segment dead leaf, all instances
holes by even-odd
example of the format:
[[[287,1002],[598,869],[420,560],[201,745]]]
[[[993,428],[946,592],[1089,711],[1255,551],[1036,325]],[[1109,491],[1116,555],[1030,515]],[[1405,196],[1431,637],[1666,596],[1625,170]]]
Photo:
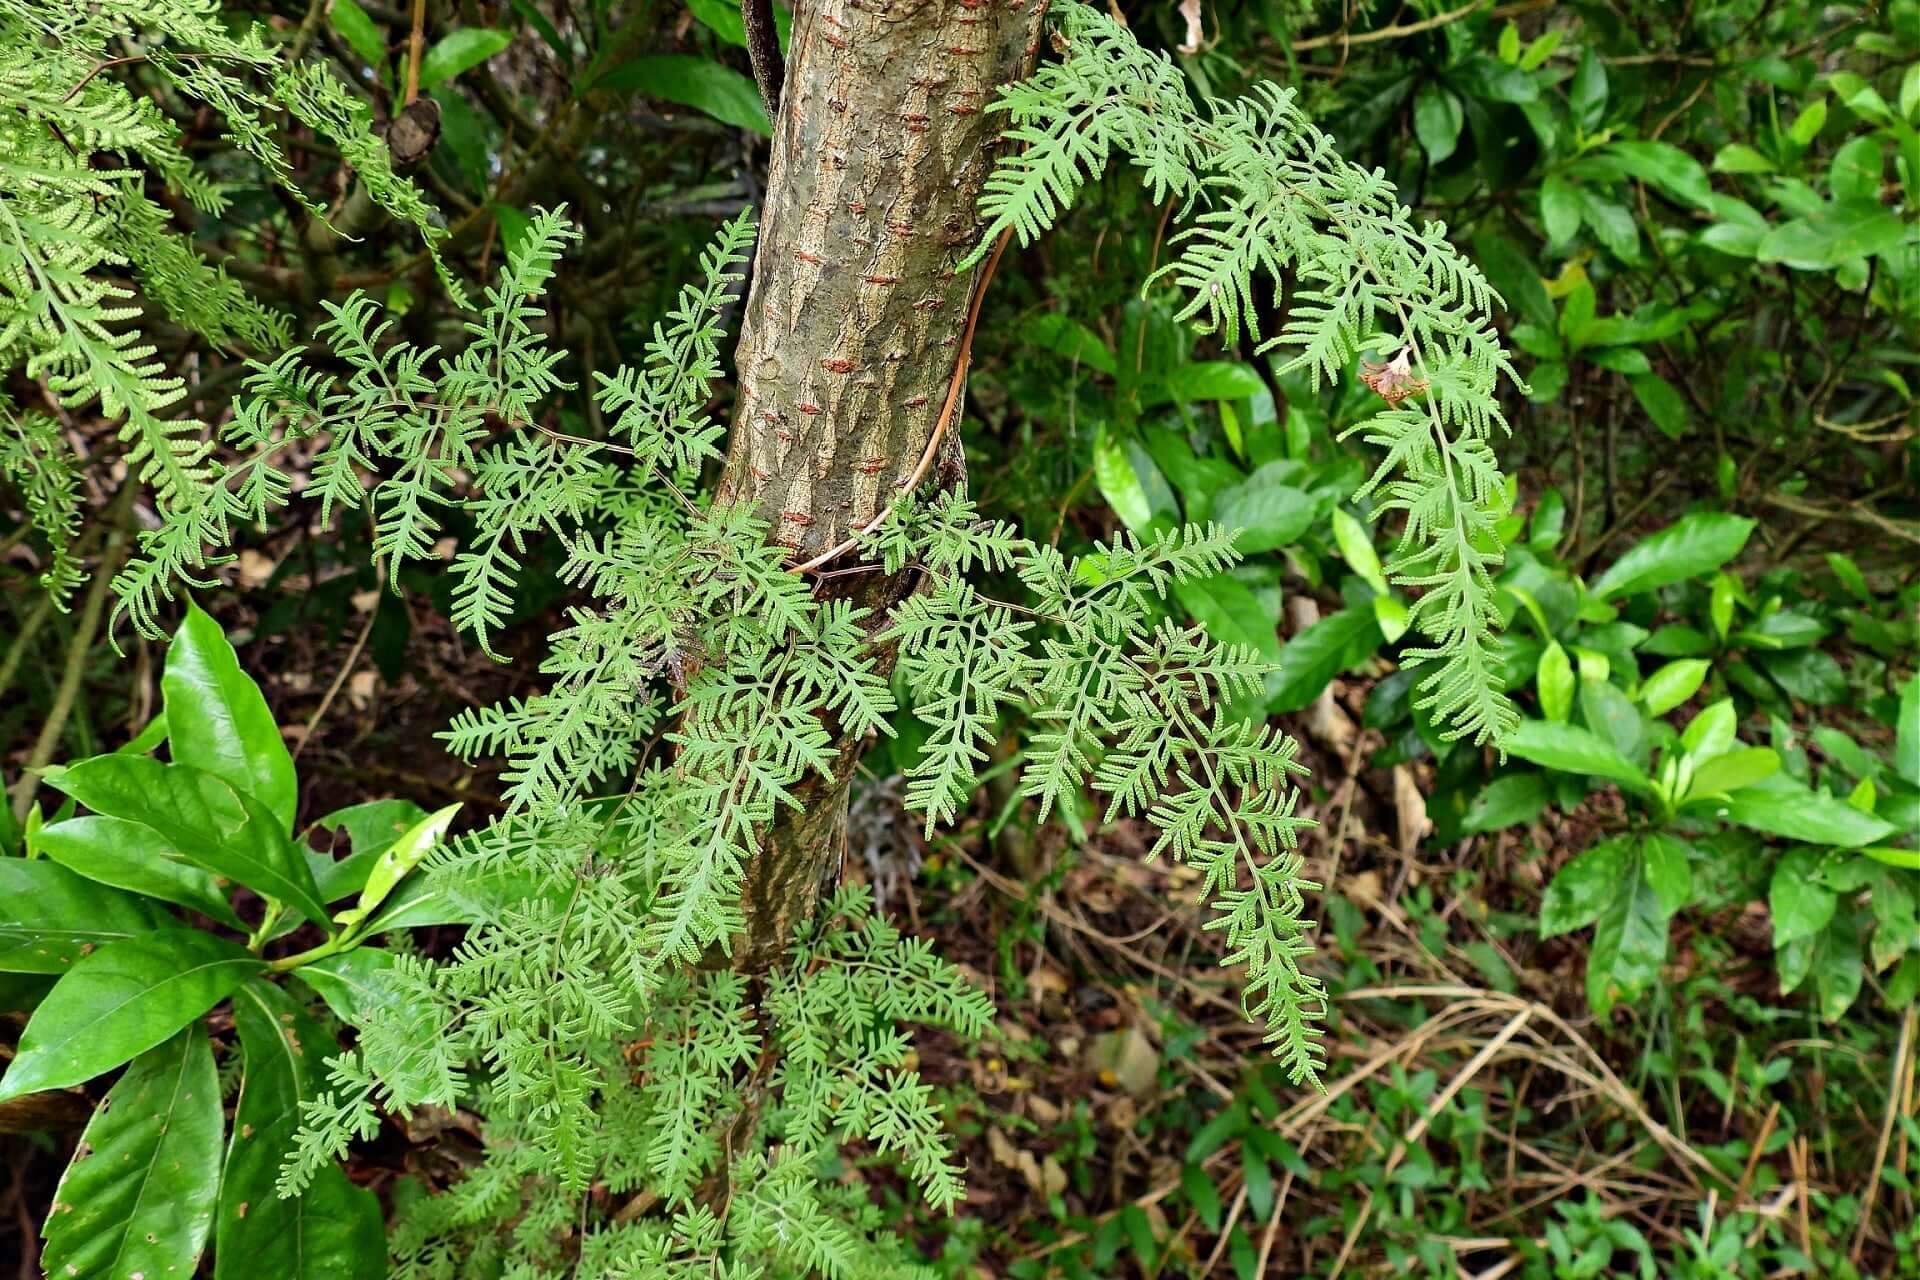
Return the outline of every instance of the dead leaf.
[[[1201,7],[1200,0],[1180,0],[1179,11],[1186,24],[1185,40],[1177,47],[1179,52],[1186,55],[1191,55],[1198,52],[1202,36]]]
[[[1403,857],[1410,857],[1423,837],[1432,830],[1433,825],[1427,814],[1424,798],[1410,768],[1399,764],[1392,771],[1393,791],[1397,817],[1398,849]]]

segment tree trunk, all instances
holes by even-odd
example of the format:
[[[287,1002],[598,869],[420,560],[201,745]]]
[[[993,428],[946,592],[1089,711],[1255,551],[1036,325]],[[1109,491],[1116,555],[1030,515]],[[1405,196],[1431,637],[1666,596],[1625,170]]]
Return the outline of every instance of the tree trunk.
[[[719,499],[752,503],[799,563],[832,548],[884,510],[912,479],[931,440],[958,360],[975,278],[953,269],[977,242],[976,200],[992,163],[995,120],[985,111],[1000,87],[1026,73],[1037,49],[1044,0],[806,0],[796,9],[754,269],[738,345],[739,397]],[[862,743],[843,739],[832,781],[810,777],[796,790],[803,808],[781,813],[747,872],[742,899],[749,927],[734,966],[754,970],[777,960],[837,874],[845,846],[848,786]],[[900,598],[907,585],[876,573],[852,577],[834,588],[879,614]],[[942,480],[956,485],[965,473],[955,431],[943,441]]]

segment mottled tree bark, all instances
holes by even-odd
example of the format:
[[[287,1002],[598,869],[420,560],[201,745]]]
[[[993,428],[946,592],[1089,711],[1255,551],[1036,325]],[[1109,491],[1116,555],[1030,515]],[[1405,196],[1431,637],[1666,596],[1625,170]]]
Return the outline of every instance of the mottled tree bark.
[[[954,271],[977,241],[976,199],[992,164],[995,120],[985,111],[1000,87],[1024,74],[1037,50],[1044,0],[805,0],[795,14],[754,269],[738,345],[739,396],[720,500],[751,502],[799,563],[831,548],[886,509],[914,475],[930,442],[958,360],[976,273]],[[749,869],[743,895],[749,928],[735,965],[757,969],[777,959],[837,872],[844,849],[848,784],[862,744],[843,740],[832,781],[810,778],[798,789],[803,808],[777,820]],[[877,613],[898,600],[908,585],[875,573],[836,587]],[[964,475],[956,435],[948,435],[939,473],[951,485]]]

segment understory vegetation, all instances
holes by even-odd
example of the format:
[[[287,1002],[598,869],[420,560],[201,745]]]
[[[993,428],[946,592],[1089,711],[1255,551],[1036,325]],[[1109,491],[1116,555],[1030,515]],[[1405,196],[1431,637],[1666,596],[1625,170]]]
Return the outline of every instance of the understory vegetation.
[[[28,1277],[1103,1280],[1107,1277],[1920,1277],[1920,407],[1920,3],[1262,0],[1258,4],[801,0],[0,0],[0,1255]]]

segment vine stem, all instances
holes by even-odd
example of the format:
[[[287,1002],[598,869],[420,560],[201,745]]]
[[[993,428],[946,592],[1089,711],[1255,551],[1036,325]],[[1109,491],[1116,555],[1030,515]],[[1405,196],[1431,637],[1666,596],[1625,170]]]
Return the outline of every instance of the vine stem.
[[[424,47],[425,0],[414,0],[409,45],[407,73],[403,104],[410,106],[417,100],[420,68]]]
[[[86,664],[104,612],[109,585],[128,540],[127,526],[137,485],[131,472],[113,504],[109,519],[113,528],[84,602],[53,701],[11,798],[15,823],[24,821],[36,795],[39,781],[37,771],[49,763],[60,742],[84,680]]]
[[[915,469],[899,486],[902,492],[911,492],[924,478],[957,411],[970,361],[971,347],[985,295],[1012,233],[1010,227],[1001,233],[988,259],[973,297],[955,366],[941,412]],[[890,509],[884,509],[841,543],[790,569],[796,573],[815,573],[824,565],[857,546],[860,541],[875,531],[891,514]]]

